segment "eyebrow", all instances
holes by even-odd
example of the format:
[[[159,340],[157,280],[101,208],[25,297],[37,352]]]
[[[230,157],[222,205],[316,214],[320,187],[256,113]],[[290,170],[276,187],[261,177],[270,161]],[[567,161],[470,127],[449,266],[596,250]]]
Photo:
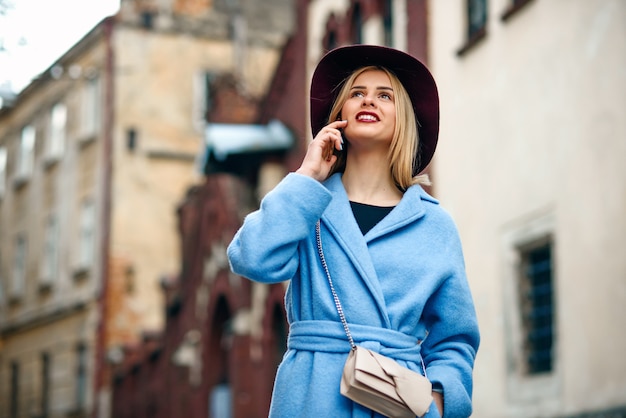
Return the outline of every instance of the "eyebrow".
[[[376,87],[376,90],[388,90],[393,92],[393,89],[390,87],[382,86],[378,86],[380,87]],[[366,86],[354,86],[349,90],[360,89],[366,89]]]

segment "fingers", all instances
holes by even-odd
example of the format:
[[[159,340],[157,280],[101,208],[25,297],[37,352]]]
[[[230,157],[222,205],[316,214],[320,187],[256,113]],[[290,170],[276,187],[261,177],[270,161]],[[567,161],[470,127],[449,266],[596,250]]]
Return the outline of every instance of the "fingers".
[[[347,124],[347,120],[338,120],[336,121],[329,123],[331,124],[326,125],[326,128],[331,127],[329,128],[339,129],[344,128]]]
[[[335,150],[343,151],[343,140],[341,130],[347,125],[347,121],[335,121],[322,128],[310,144],[307,151],[301,166],[296,172],[312,177],[320,181],[324,180],[337,159],[337,155],[335,155]]]
[[[314,142],[318,142],[323,149],[323,158],[328,161],[333,154],[335,149],[341,151],[343,150],[343,139],[341,129],[347,125],[347,121],[335,121],[326,126],[318,133],[314,139]]]

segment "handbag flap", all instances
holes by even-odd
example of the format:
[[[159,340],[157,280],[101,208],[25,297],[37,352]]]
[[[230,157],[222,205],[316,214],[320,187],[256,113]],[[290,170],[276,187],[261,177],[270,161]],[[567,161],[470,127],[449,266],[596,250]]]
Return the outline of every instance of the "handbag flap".
[[[415,414],[420,417],[427,413],[433,400],[432,395],[432,384],[428,379],[414,372],[414,375],[406,374],[396,377],[396,392],[398,395]]]
[[[354,378],[359,382],[375,388],[391,397],[395,394],[418,416],[423,416],[428,410],[432,402],[432,384],[427,378],[401,365],[392,359],[362,347],[358,347],[349,354],[354,355],[355,367],[355,373]]]
[[[353,351],[355,358],[355,370],[363,373],[366,375],[393,385],[395,384],[393,379],[381,364],[380,359],[376,357],[377,353],[359,346]],[[381,357],[383,356],[377,355]]]

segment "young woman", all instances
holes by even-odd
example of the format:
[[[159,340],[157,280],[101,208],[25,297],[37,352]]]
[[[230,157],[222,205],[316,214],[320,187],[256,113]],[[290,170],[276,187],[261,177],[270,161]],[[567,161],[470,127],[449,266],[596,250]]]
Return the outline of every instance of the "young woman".
[[[287,351],[277,373],[270,411],[270,417],[365,417],[380,416],[340,394],[341,373],[350,348],[316,246],[316,225],[319,220],[324,254],[355,343],[397,360],[403,366],[427,375],[433,385],[433,403],[426,417],[468,417],[471,413],[472,371],[480,337],[471,293],[466,278],[461,244],[453,220],[421,186],[429,181],[426,175],[419,175],[432,159],[438,138],[439,122],[439,101],[436,85],[429,71],[415,57],[391,48],[355,44],[333,50],[323,57],[314,73],[311,86],[311,121],[314,138],[298,171],[289,174],[262,200],[260,209],[247,216],[227,250],[233,272],[258,282],[273,283],[290,280],[285,301],[290,330]]]

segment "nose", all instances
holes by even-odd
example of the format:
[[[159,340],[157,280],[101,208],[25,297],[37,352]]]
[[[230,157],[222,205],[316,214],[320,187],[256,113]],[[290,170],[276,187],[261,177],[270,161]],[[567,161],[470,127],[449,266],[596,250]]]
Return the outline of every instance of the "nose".
[[[374,101],[372,97],[369,95],[364,95],[362,101],[362,107],[373,105],[374,105]]]

